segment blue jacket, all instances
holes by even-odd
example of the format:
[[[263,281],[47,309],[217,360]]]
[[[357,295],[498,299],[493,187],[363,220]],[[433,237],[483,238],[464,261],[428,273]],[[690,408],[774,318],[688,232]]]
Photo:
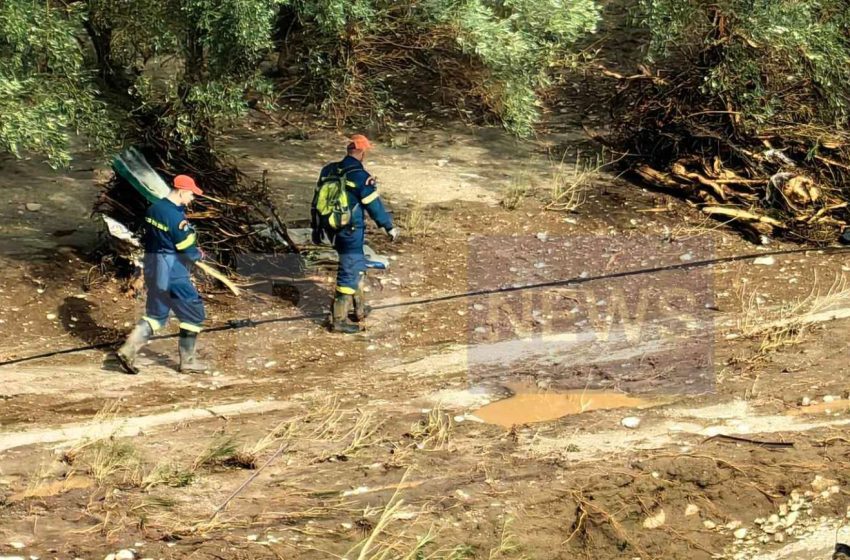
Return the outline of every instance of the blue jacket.
[[[388,231],[394,227],[391,215],[387,212],[378,194],[376,182],[364,168],[362,162],[351,156],[347,156],[340,162],[330,163],[322,169],[317,185],[321,185],[326,178],[341,169],[348,169],[347,179],[355,184],[350,188],[359,203],[353,208],[351,224],[342,231],[351,230],[365,230],[365,223],[364,208],[378,226]]]
[[[172,280],[188,278],[193,264],[202,258],[198,245],[196,232],[185,217],[185,208],[163,198],[150,206],[146,212],[144,237],[145,255],[144,265],[146,282],[150,288],[167,291]]]

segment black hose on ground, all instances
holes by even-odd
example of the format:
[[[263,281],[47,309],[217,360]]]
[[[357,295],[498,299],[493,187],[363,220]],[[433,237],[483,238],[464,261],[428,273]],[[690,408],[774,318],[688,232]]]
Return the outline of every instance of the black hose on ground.
[[[373,310],[378,310],[417,306],[481,296],[522,291],[536,289],[577,285],[602,280],[622,278],[668,271],[694,269],[769,256],[778,256],[816,251],[831,254],[850,252],[850,247],[842,246],[833,247],[779,250],[681,263],[594,276],[570,278],[516,286],[484,289],[373,306]],[[231,320],[224,324],[208,328],[204,332],[215,332],[240,329],[275,323],[285,323],[325,317],[321,312],[287,317],[281,317],[254,321],[250,319]],[[61,355],[114,347],[124,340],[114,341],[47,352],[4,361],[0,362],[0,367]],[[176,338],[178,334],[155,336],[152,340]]]

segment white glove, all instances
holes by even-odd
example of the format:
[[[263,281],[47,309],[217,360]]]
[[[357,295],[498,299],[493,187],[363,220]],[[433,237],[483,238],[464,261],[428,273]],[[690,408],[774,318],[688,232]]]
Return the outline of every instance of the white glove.
[[[388,230],[387,229],[387,234],[390,238],[392,242],[395,242],[399,237],[401,232],[400,231],[398,227],[393,227],[392,229]]]

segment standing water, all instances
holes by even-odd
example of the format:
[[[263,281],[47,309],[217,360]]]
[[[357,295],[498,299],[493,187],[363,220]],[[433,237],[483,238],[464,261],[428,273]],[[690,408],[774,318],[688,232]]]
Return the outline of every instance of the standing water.
[[[647,404],[645,400],[618,393],[609,392],[575,391],[563,393],[537,393],[519,392],[511,397],[484,406],[473,412],[474,416],[486,422],[509,428],[515,425],[550,421],[569,415],[574,415],[593,410],[637,407]]]

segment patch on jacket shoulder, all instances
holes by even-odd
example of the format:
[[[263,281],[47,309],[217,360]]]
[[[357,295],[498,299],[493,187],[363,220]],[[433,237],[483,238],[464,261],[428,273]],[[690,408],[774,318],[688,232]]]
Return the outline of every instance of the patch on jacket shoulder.
[[[178,224],[178,229],[184,231],[188,229],[189,227],[189,223],[187,220],[183,220]]]

